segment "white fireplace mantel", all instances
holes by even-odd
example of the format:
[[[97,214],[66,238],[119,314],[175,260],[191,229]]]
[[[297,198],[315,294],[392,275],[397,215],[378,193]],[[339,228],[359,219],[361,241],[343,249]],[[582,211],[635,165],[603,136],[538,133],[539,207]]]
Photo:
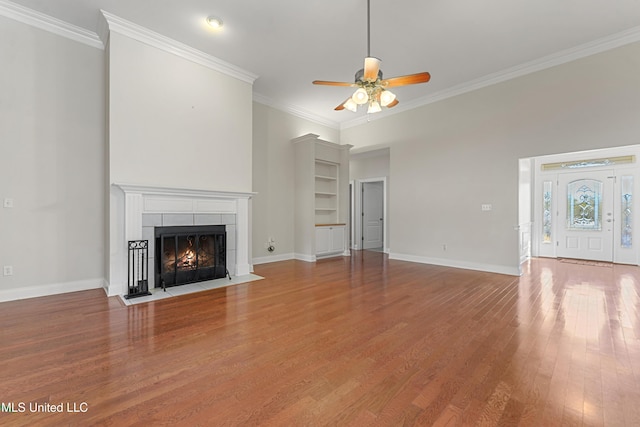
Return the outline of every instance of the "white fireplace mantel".
[[[236,251],[236,264],[232,274],[239,276],[250,274],[251,268],[249,261],[249,200],[255,193],[217,191],[160,187],[144,186],[118,183],[112,185],[111,191],[110,234],[110,278],[107,291],[108,295],[125,295],[127,291],[126,277],[127,265],[126,242],[130,240],[141,240],[143,235],[143,214],[234,214],[236,223],[235,247]]]

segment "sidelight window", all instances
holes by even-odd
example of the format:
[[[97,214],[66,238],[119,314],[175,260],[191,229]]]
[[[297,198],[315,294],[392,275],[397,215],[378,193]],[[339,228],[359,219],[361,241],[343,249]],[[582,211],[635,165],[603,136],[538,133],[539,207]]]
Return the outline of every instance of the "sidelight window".
[[[622,176],[621,179],[621,246],[624,248],[632,248],[632,240],[633,224],[632,220],[633,210],[632,204],[633,188],[633,176]]]
[[[545,181],[543,184],[543,231],[542,242],[546,244],[551,243],[552,239],[552,187],[552,181]]]

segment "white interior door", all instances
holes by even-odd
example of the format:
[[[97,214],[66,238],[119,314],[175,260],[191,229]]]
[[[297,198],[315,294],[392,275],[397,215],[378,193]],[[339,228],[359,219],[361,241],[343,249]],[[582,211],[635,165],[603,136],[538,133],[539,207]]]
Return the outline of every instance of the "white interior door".
[[[613,170],[603,170],[599,171],[584,171],[558,174],[558,228],[557,257],[604,261],[613,262],[613,244],[614,206],[613,202],[614,174]]]
[[[375,182],[362,182],[363,229],[363,249],[383,248],[383,227],[384,222],[383,211],[383,181]]]

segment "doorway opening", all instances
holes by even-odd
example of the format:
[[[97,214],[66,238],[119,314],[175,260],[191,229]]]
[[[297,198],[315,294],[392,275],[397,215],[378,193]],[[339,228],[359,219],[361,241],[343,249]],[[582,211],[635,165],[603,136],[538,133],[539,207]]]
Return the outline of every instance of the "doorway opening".
[[[375,251],[388,253],[386,220],[387,218],[387,180],[385,176],[378,178],[370,178],[355,181],[353,203],[354,207],[353,214],[353,249],[358,249]]]
[[[383,196],[384,186],[382,181],[371,181],[369,182],[362,182],[361,192],[362,200],[362,248],[365,250],[372,250],[380,252],[384,252],[384,210],[383,212],[384,201]]]
[[[607,262],[638,265],[638,237],[635,231],[640,224],[640,209],[634,193],[639,187],[640,170],[638,162],[640,158],[640,146],[631,146],[545,156],[520,160],[520,248],[528,247],[532,256]],[[522,230],[530,230],[528,239]]]

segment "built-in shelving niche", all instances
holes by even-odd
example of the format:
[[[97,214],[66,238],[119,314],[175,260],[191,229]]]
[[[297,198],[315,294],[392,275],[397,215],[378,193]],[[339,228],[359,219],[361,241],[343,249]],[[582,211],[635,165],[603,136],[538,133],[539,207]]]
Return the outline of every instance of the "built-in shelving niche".
[[[315,220],[316,224],[333,224],[337,222],[338,202],[338,180],[339,169],[337,164],[323,161],[315,160]]]

